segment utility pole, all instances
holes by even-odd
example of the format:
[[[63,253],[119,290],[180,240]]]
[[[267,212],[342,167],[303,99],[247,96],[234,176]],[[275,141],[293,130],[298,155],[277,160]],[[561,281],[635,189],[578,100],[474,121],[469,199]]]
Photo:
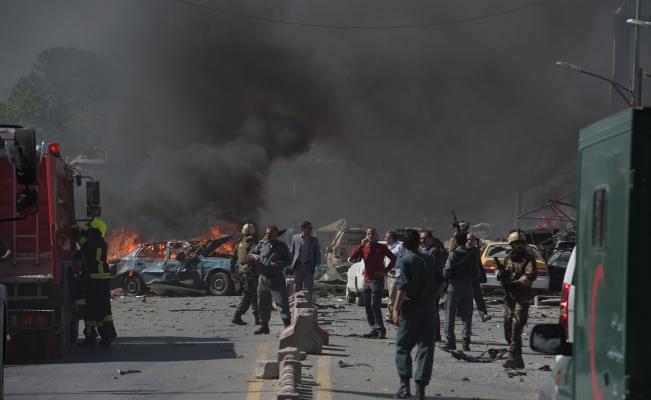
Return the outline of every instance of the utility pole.
[[[631,89],[633,97],[633,107],[640,107],[642,104],[642,70],[640,66],[640,24],[634,24],[633,46],[634,56],[633,54],[632,77],[632,85]],[[635,20],[639,22],[641,14],[641,0],[636,0]]]

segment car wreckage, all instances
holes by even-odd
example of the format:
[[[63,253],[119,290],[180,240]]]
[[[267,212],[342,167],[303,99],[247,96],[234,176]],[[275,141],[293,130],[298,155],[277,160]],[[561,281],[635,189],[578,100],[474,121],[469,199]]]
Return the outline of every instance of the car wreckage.
[[[142,245],[121,258],[110,263],[110,268],[112,275],[112,289],[122,289],[127,295],[142,295],[148,287],[153,293],[161,295],[200,295],[209,294],[217,296],[233,294],[239,285],[232,278],[231,253],[222,248],[232,238],[231,234],[216,239],[204,241],[191,241],[175,240],[163,242],[152,242]]]

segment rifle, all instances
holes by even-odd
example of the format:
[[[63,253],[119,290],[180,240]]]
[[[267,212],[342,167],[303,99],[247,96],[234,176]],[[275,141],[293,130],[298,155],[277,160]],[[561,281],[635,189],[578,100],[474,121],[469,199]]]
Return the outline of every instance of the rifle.
[[[498,272],[496,277],[498,281],[504,283],[512,280],[513,276],[512,277],[512,272],[506,269],[505,266],[501,263],[497,257],[493,257]]]
[[[460,223],[454,210],[451,211],[451,212],[453,219],[451,225],[451,227],[455,229],[456,230],[461,230]]]

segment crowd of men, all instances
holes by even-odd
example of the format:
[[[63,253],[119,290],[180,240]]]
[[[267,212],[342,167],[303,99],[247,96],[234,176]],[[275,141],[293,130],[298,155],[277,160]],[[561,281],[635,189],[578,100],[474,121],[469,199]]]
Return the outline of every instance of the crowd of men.
[[[481,291],[481,283],[486,282],[486,277],[480,258],[481,251],[479,239],[464,225],[458,226],[447,250],[429,231],[406,230],[402,242],[395,231],[388,231],[385,236],[386,244],[379,242],[376,228],[368,228],[361,244],[351,254],[349,262],[364,261],[364,284],[365,310],[370,330],[364,338],[386,338],[385,320],[398,326],[395,357],[400,386],[395,398],[411,398],[410,379],[415,381],[415,399],[423,399],[431,377],[435,342],[440,341],[442,349],[449,351],[456,350],[455,321],[458,314],[462,322],[462,347],[465,352],[471,348],[473,300],[483,321],[490,319]],[[289,246],[279,238],[278,227],[271,225],[266,228],[262,239],[256,243],[254,226],[246,223],[242,229],[243,236],[237,243],[232,261],[234,273],[242,284],[242,296],[232,320],[233,324],[246,325],[242,317],[251,306],[257,328],[255,334],[268,334],[273,299],[285,326],[292,324],[285,275],[294,275],[294,291],[307,290],[309,301],[313,301],[314,281],[321,263],[319,240],[312,235],[313,227],[308,220],[300,225],[301,232],[292,236]],[[110,274],[107,267],[106,223],[96,218],[88,223],[86,228],[73,227],[72,234],[77,245],[76,256],[80,266],[75,287],[77,314],[85,323],[83,346],[94,345],[100,336],[99,345],[110,345],[117,335],[113,324],[110,302]],[[496,258],[497,276],[505,290],[504,333],[509,349],[509,358],[504,364],[504,368],[525,368],[522,356],[522,333],[528,317],[528,310],[533,301],[532,283],[537,277],[535,258],[528,252],[526,237],[517,230],[512,230],[507,238],[511,249],[503,262]],[[439,313],[441,296],[445,290],[445,328],[442,342]],[[388,283],[389,301],[388,314],[383,316],[381,307],[386,275]],[[417,346],[416,367],[412,373],[411,351]]]
[[[411,398],[410,379],[415,381],[415,399],[424,399],[425,389],[431,378],[435,343],[440,341],[442,350],[452,351],[457,349],[454,327],[456,316],[460,317],[462,324],[462,349],[469,352],[471,343],[473,304],[474,300],[482,322],[490,319],[482,294],[481,283],[486,283],[486,275],[481,262],[481,244],[476,235],[468,230],[469,224],[462,224],[456,229],[448,249],[428,231],[407,230],[401,242],[396,232],[390,231],[385,234],[386,244],[380,242],[376,228],[368,228],[362,242],[352,253],[348,261],[353,262],[364,261],[364,301],[367,320],[370,330],[364,338],[386,338],[385,322],[394,323],[398,328],[396,343],[396,365],[401,384],[395,398]],[[307,220],[301,226],[301,232],[290,239],[290,246],[279,240],[277,227],[269,225],[260,243],[254,241],[255,228],[247,223],[242,230],[244,236],[237,244],[233,263],[243,287],[241,302],[232,319],[233,324],[245,325],[242,316],[252,304],[255,322],[259,327],[254,334],[268,334],[272,297],[275,302],[285,326],[291,324],[285,275],[294,275],[294,291],[307,290],[312,302],[314,282],[321,260],[318,239],[312,235],[312,225]],[[504,262],[494,259],[498,269],[497,277],[505,289],[504,331],[509,350],[508,360],[504,364],[504,368],[525,368],[522,356],[522,332],[527,320],[528,309],[533,300],[532,282],[536,279],[536,261],[526,248],[526,238],[517,230],[512,230],[507,238],[511,248]],[[389,303],[387,314],[383,316],[381,305],[386,277],[388,282]],[[441,297],[445,291],[444,313],[445,329],[442,338],[439,312]],[[416,367],[412,373],[411,351],[417,346]]]

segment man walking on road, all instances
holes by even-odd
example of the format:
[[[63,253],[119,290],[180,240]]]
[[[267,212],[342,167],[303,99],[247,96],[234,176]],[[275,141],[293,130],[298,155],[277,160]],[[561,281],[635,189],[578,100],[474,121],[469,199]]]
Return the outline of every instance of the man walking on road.
[[[434,353],[433,318],[433,296],[440,293],[444,286],[442,277],[435,267],[435,261],[431,256],[418,252],[418,233],[413,230],[407,230],[404,243],[407,252],[397,260],[397,267],[402,271],[396,282],[397,291],[393,315],[394,322],[398,327],[396,343],[396,365],[398,374],[400,378],[400,387],[394,398],[405,399],[411,397],[410,386],[410,380],[413,375],[416,385],[416,392],[414,398],[420,400],[425,398],[425,388],[429,383],[431,376]],[[411,351],[417,345],[416,366],[415,374],[412,374],[412,364]]]
[[[448,281],[448,286],[445,304],[445,327],[446,343],[443,348],[446,350],[456,350],[455,334],[454,332],[455,318],[458,310],[463,323],[462,336],[463,334],[463,351],[469,351],[471,331],[473,304],[473,292],[472,285],[473,281],[477,279],[479,275],[477,268],[477,249],[466,247],[467,239],[467,232],[461,231],[456,231],[454,238],[456,246],[449,256],[443,274]]]
[[[255,229],[253,224],[248,223],[243,226],[242,231],[243,236],[236,245],[235,252],[231,261],[233,266],[234,275],[238,275],[238,278],[242,284],[242,297],[231,322],[238,325],[246,325],[246,322],[242,320],[242,316],[248,309],[251,305],[256,325],[260,325],[260,321],[258,309],[257,289],[258,287],[258,276],[255,263],[249,254],[255,244]]]
[[[427,230],[423,230],[419,233],[420,243],[420,251],[434,258],[435,262],[435,266],[438,274],[442,275],[446,257],[445,258],[445,253],[442,245],[440,246],[435,245],[433,236],[431,231]],[[433,313],[434,313],[434,339],[437,343],[441,341],[440,318],[439,308],[440,298],[440,294],[433,299],[434,303]]]
[[[481,262],[481,257],[477,256],[477,268],[479,272],[479,277],[473,281],[473,296],[479,315],[483,322],[489,321],[493,317],[488,314],[486,304],[483,297],[481,283],[486,283],[487,279],[485,271]],[[479,241],[477,237],[474,233],[469,233],[467,237],[467,244],[469,248],[477,249],[479,254]]]
[[[368,228],[366,232],[366,236],[362,243],[353,253],[348,260],[354,263],[363,260],[365,265],[364,274],[364,295],[365,309],[368,323],[371,329],[369,333],[363,336],[367,338],[386,338],[386,331],[383,320],[381,306],[384,287],[384,279],[386,271],[394,267],[397,259],[387,246],[378,242],[378,236],[375,228]],[[386,257],[390,259],[389,265],[385,269],[384,258]]]
[[[302,233],[293,236],[290,247],[290,254],[292,261],[291,265],[294,275],[295,293],[304,289],[308,291],[308,301],[313,303],[313,289],[315,273],[321,262],[321,256],[319,242],[317,238],[312,235],[313,225],[308,221],[304,221],[300,226]]]
[[[393,324],[392,311],[397,289],[396,288],[396,280],[400,275],[400,271],[396,263],[396,267],[392,270],[388,272],[387,282],[388,284],[389,304],[387,310],[386,321]],[[388,231],[385,235],[385,240],[390,251],[399,259],[404,253],[404,249],[402,243],[398,241],[396,231]],[[390,260],[385,257],[385,267],[388,267]]]
[[[278,240],[278,227],[271,225],[266,229],[265,236],[266,240],[262,241],[252,250],[251,255],[256,264],[259,274],[258,293],[259,309],[261,324],[260,328],[255,331],[254,334],[270,334],[269,323],[271,313],[272,301],[272,297],[279,309],[285,327],[290,326],[290,319],[288,295],[285,280],[282,269],[289,265],[291,259],[287,245],[283,242]]]

